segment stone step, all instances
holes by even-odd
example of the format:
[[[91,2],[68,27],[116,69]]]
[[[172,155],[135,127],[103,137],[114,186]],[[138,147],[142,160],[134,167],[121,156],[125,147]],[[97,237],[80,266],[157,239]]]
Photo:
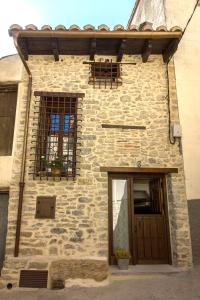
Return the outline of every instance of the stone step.
[[[127,270],[121,270],[116,266],[111,266],[109,270],[111,275],[116,277],[119,276],[137,276],[135,277],[142,276],[148,276],[167,275],[174,274],[186,271],[186,269],[176,267],[169,265],[135,265],[133,266],[129,266],[129,269]]]

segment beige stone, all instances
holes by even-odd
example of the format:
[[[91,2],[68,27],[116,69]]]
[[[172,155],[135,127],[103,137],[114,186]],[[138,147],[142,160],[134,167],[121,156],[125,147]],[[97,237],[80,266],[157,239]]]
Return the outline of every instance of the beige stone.
[[[186,267],[191,266],[191,250],[184,179],[183,160],[178,144],[170,145],[168,137],[168,110],[166,97],[167,93],[167,86],[166,69],[161,56],[152,55],[150,62],[143,64],[140,56],[125,56],[122,61],[127,62],[134,59],[137,65],[122,65],[122,78],[123,84],[117,89],[94,89],[88,82],[88,67],[82,64],[89,57],[79,56],[61,56],[60,61],[55,62],[52,56],[30,56],[28,62],[33,75],[33,92],[37,90],[65,92],[85,92],[85,98],[79,102],[79,106],[82,110],[82,116],[79,116],[82,126],[77,136],[81,142],[76,152],[80,153],[79,162],[79,175],[73,180],[64,180],[59,181],[34,179],[29,173],[33,165],[32,159],[34,156],[32,130],[37,122],[34,118],[36,96],[32,95],[29,128],[22,221],[19,256],[16,260],[21,261],[26,257],[28,263],[41,261],[41,256],[49,261],[56,257],[59,261],[51,263],[50,272],[56,279],[63,273],[64,279],[70,278],[69,269],[73,278],[94,278],[98,280],[103,280],[107,277],[108,243],[108,182],[107,173],[100,172],[100,166],[125,167],[136,167],[139,160],[143,167],[179,167],[179,173],[167,177],[168,189],[169,221],[170,225],[173,264]],[[8,228],[6,258],[7,264],[12,261],[15,237],[18,196],[22,151],[22,147],[15,147],[13,159],[12,177],[10,189]],[[56,195],[56,208],[55,219],[35,219],[36,197]],[[27,84],[27,78],[24,71],[23,81],[20,85],[20,91],[16,139],[16,144],[20,146],[23,142],[23,137]],[[172,117],[174,121],[179,122],[177,102],[175,91],[176,89],[173,62],[170,69],[173,112]],[[115,128],[102,128],[101,124],[141,125],[146,126],[146,130],[123,130]],[[13,262],[9,264],[8,275],[12,278],[15,267]],[[22,265],[22,269],[29,266]]]
[[[63,260],[54,261],[52,262],[50,267],[49,274],[51,282],[52,282],[59,279],[61,280],[74,279],[80,278],[78,279],[92,279],[97,281],[101,281],[105,280],[108,276],[108,266],[107,262],[102,260],[88,259],[77,259],[65,260],[61,259]]]

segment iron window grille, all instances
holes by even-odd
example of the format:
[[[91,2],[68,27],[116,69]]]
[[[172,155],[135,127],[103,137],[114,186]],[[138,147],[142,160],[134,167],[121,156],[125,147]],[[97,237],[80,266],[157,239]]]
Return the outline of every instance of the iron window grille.
[[[34,175],[40,177],[58,177],[75,178],[76,174],[76,167],[77,129],[77,116],[78,94],[68,94],[69,96],[64,95],[68,93],[49,93],[35,92],[36,96],[40,95],[39,100],[36,100],[38,111],[38,125],[36,131],[35,160],[34,158]]]
[[[99,61],[99,62],[92,61],[94,62],[90,62],[90,69],[89,84],[92,84],[94,88],[99,88],[103,87],[105,88],[110,87],[112,90],[112,88],[116,88],[120,85],[122,85],[121,72],[121,65],[118,63],[107,60],[103,61]]]

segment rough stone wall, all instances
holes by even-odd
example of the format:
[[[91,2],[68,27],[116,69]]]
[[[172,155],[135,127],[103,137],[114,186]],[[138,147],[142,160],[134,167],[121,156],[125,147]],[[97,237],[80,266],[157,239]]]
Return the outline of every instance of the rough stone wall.
[[[187,267],[191,265],[191,253],[184,179],[183,161],[177,144],[170,145],[168,137],[168,117],[166,67],[163,63],[161,56],[151,56],[148,63],[143,64],[140,56],[124,56],[124,61],[135,61],[137,65],[122,65],[122,72],[123,85],[115,89],[94,89],[88,82],[89,66],[82,63],[89,57],[77,56],[61,56],[59,62],[55,62],[52,56],[31,56],[28,62],[33,75],[33,90],[60,92],[85,92],[85,97],[79,104],[82,109],[82,119],[79,136],[81,143],[77,152],[80,152],[79,167],[79,176],[74,180],[64,180],[57,182],[51,180],[47,181],[33,180],[32,176],[28,174],[31,164],[32,130],[34,126],[34,96],[32,96],[28,143],[27,160],[19,258],[13,259],[15,229],[18,199],[18,186],[21,160],[25,112],[27,85],[25,81],[21,84],[22,93],[20,109],[21,115],[16,143],[10,195],[8,232],[5,264],[2,274],[5,281],[11,280],[17,284],[18,273],[21,268],[26,266],[29,261],[37,261],[49,258],[102,258],[107,260],[108,252],[108,184],[107,173],[100,173],[100,166],[125,167],[137,166],[137,161],[141,161],[143,167],[179,167],[179,173],[168,177],[170,223],[172,242],[173,263],[177,265]],[[35,219],[36,196],[56,196],[56,219]],[[103,124],[142,125],[146,126],[146,130],[108,129],[100,127]],[[172,108],[177,109],[176,102]]]

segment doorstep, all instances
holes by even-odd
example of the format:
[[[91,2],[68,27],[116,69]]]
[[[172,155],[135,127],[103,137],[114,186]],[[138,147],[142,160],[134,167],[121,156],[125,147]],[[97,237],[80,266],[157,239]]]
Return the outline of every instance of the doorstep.
[[[130,265],[128,270],[121,270],[117,267],[119,266],[112,265],[109,269],[111,276],[113,275],[115,276],[120,275],[168,275],[178,273],[185,271],[187,269],[175,267],[171,265],[163,264],[161,265]]]

